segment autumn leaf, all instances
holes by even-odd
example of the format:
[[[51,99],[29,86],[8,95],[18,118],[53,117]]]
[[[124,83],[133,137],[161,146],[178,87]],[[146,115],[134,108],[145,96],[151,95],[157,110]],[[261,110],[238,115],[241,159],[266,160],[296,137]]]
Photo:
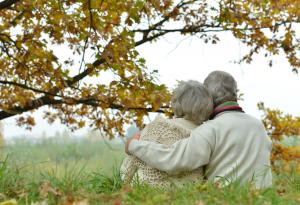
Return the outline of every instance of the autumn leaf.
[[[52,187],[50,183],[48,182],[43,182],[39,188],[39,192],[41,196],[45,198],[50,194],[52,194],[56,196],[60,196],[62,195],[60,191]]]
[[[196,200],[196,205],[205,205],[205,204],[202,200],[198,200],[197,202]]]
[[[0,203],[0,205],[18,205],[17,201],[14,199],[10,199],[12,200],[5,201]]]

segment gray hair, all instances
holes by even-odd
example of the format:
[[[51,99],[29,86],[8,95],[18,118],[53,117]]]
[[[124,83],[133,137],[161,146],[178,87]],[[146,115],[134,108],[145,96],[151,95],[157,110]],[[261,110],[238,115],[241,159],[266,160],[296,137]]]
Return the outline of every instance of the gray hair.
[[[204,85],[205,85],[212,96],[213,97],[214,105],[215,107],[227,101],[237,101],[237,84],[233,76],[226,72],[222,71],[212,71],[204,81]]]
[[[181,81],[178,86],[174,91],[171,101],[173,110],[176,117],[181,117],[185,119],[193,122],[196,124],[200,124],[205,121],[208,120],[213,110],[213,101],[211,96],[205,86],[197,81],[190,80],[188,81]]]

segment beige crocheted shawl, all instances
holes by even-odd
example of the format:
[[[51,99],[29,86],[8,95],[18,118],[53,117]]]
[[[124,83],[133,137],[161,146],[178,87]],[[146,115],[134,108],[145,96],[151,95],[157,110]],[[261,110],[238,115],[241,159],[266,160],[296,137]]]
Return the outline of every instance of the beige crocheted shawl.
[[[203,169],[201,168],[188,172],[182,172],[178,174],[174,175],[170,175],[165,172],[156,169],[149,166],[142,161],[137,158],[129,155],[125,157],[121,166],[121,173],[122,179],[126,182],[132,182],[136,180],[140,183],[147,183],[154,186],[167,186],[173,183],[177,185],[181,185],[187,182],[194,182],[199,181],[203,179]],[[158,116],[142,130],[141,135],[141,140],[151,141],[167,145],[171,145],[177,141],[189,136],[191,131],[197,127],[193,123],[182,118],[168,119]]]

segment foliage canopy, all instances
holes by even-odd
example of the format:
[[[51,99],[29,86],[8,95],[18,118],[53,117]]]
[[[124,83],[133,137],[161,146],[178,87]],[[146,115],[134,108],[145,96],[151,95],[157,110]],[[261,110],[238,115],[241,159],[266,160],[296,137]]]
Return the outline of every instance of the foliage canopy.
[[[231,32],[233,36],[249,47],[249,53],[240,60],[250,63],[254,54],[263,51],[267,57],[283,52],[296,72],[300,65],[299,54],[300,42],[295,31],[300,17],[300,2],[296,0],[220,0],[216,1],[202,0],[63,0],[2,0],[0,4],[0,120],[28,111],[34,110],[46,105],[52,108],[50,112],[45,112],[45,118],[52,122],[57,119],[75,129],[85,126],[87,122],[92,126],[113,135],[113,133],[123,133],[123,124],[135,121],[141,127],[145,115],[152,111],[161,112],[168,112],[168,108],[170,97],[168,89],[157,81],[157,71],[148,70],[145,64],[145,60],[138,54],[137,47],[147,43],[153,42],[170,33],[179,33],[183,35],[196,35],[207,43],[215,43],[219,41],[218,35],[223,32]],[[29,128],[35,124],[34,119],[29,115],[18,118],[18,124]],[[114,77],[108,82],[104,82],[107,73]]]
[[[273,141],[271,160],[274,170],[278,172],[285,171],[293,172],[296,171],[300,174],[300,146],[299,142],[300,142],[299,138],[300,134],[300,117],[295,117],[289,114],[285,114],[281,111],[277,109],[266,108],[263,103],[259,103],[258,106],[260,110],[264,112],[263,122],[269,134]],[[295,145],[289,146],[282,143],[283,137],[296,137],[297,141]]]

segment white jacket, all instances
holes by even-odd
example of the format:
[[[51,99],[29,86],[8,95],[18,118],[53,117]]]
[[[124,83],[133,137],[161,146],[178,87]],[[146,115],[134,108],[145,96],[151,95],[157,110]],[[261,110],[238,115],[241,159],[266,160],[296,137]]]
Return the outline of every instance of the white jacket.
[[[129,152],[141,159],[151,166],[169,173],[176,173],[182,171],[193,170],[205,165],[205,178],[215,181],[221,179],[225,179],[225,184],[234,181],[238,180],[242,183],[250,181],[254,181],[257,188],[268,187],[272,185],[272,177],[270,164],[271,141],[267,134],[262,122],[244,113],[232,111],[228,111],[219,114],[212,120],[210,120],[193,130],[189,138],[183,139],[173,144],[171,147],[156,143],[139,140],[133,140],[129,146]]]

